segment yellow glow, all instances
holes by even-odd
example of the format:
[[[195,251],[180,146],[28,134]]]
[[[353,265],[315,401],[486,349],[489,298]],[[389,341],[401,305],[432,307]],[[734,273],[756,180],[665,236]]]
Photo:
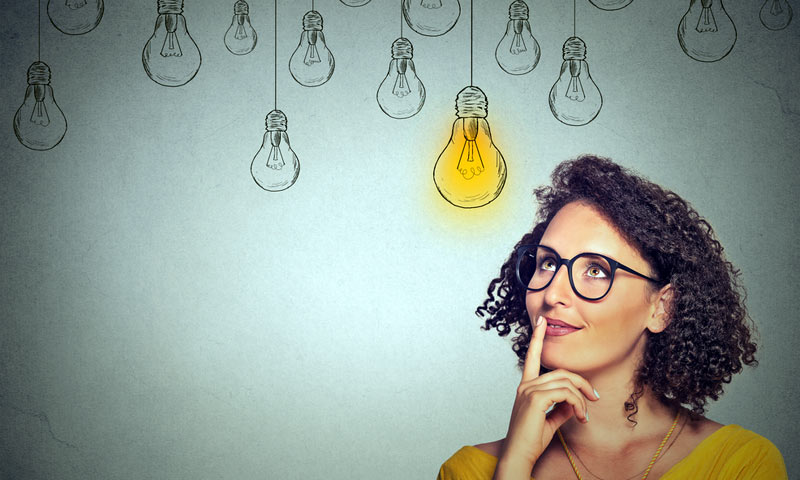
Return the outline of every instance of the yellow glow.
[[[493,201],[501,192],[506,180],[506,165],[502,155],[493,144],[487,121],[483,118],[458,118],[454,123],[451,137],[445,148],[437,160],[434,170],[434,181],[440,194],[450,203],[461,208],[472,208],[481,207]]]

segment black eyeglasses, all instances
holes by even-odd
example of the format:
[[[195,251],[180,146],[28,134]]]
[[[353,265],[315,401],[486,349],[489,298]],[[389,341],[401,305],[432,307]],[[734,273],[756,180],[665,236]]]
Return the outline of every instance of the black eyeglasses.
[[[526,289],[532,291],[541,291],[549,286],[560,267],[566,264],[571,287],[576,295],[587,300],[598,300],[607,295],[611,288],[616,270],[621,269],[647,280],[658,283],[658,281],[634,270],[605,255],[587,252],[578,254],[570,260],[562,259],[556,251],[549,247],[541,245],[521,245],[516,252],[516,274],[518,282]]]

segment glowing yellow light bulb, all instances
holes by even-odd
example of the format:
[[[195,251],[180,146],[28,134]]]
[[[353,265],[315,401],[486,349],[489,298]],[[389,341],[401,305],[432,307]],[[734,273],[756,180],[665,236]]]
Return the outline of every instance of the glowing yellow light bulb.
[[[457,118],[453,125],[451,138],[438,158],[433,171],[434,181],[440,194],[450,203],[460,208],[474,208],[484,206],[499,196],[505,183],[507,174],[505,159],[493,143],[487,119],[487,100],[483,91],[473,86],[468,86],[458,93],[456,100],[456,108]]]

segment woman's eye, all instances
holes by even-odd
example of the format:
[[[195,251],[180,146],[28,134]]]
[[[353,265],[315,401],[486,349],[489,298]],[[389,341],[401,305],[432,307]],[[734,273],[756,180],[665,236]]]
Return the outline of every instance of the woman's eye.
[[[555,266],[555,261],[551,259],[545,259],[541,261],[541,268],[545,270],[554,270]]]
[[[608,276],[605,270],[598,266],[593,265],[588,267],[586,274],[592,278],[605,278]]]

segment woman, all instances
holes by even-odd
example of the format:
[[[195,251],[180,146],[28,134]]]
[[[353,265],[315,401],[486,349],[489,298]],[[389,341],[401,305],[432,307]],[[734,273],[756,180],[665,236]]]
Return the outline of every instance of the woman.
[[[605,159],[587,156],[560,164],[552,174],[552,185],[534,191],[540,206],[537,225],[521,239],[488,290],[489,297],[476,312],[486,318],[484,329],[495,328],[502,337],[514,330],[513,348],[523,370],[505,439],[460,449],[440,467],[439,480],[581,479],[692,478],[787,479],[782,456],[770,441],[737,425],[722,425],[702,416],[708,397],[716,401],[733,374],[741,371],[742,364],[755,365],[755,345],[751,340],[751,323],[745,310],[737,271],[725,258],[709,224],[681,198]]]

